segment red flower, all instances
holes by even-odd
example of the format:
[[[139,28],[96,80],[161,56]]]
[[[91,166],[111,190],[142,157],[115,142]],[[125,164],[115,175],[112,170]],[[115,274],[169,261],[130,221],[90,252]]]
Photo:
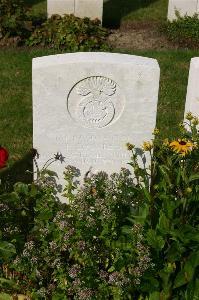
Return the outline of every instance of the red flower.
[[[8,151],[4,148],[0,146],[0,169],[6,167],[6,163],[8,159],[9,155]]]

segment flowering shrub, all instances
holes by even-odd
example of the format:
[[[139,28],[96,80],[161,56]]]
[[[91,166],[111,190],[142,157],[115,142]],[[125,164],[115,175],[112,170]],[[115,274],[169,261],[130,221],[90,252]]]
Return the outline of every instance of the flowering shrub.
[[[133,169],[133,177],[128,169],[122,169],[120,173],[109,176],[103,172],[94,175],[90,174],[86,176],[82,185],[78,183],[79,171],[73,167],[67,166],[65,173],[66,185],[64,194],[69,204],[60,203],[56,198],[56,186],[53,180],[47,180],[47,175],[43,175],[32,185],[16,184],[13,193],[0,195],[2,216],[0,220],[2,233],[0,245],[0,255],[2,259],[2,267],[0,281],[0,289],[6,293],[20,293],[27,294],[32,299],[137,299],[142,300],[165,299],[199,299],[199,282],[197,276],[199,265],[199,155],[198,145],[199,139],[197,129],[198,119],[189,114],[187,114],[190,131],[181,125],[181,136],[176,140],[161,140],[158,130],[154,130],[154,140],[144,142],[142,149],[138,149],[132,144],[128,143],[127,147],[132,153],[131,165]],[[139,164],[139,155],[143,160],[146,154],[151,155],[151,165],[147,168]]]

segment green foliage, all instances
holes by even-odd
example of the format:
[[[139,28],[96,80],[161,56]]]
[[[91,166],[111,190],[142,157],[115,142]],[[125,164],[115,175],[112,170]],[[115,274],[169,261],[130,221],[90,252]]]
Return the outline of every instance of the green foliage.
[[[100,26],[100,21],[96,19],[92,21],[88,18],[81,19],[72,15],[66,15],[62,17],[58,15],[54,15],[33,32],[27,43],[30,46],[38,45],[45,46],[52,48],[65,50],[70,51],[79,51],[104,50],[108,50],[108,47],[106,43],[106,38],[108,35],[108,31]]]
[[[186,48],[185,47],[198,49],[199,45],[199,17],[196,13],[193,17],[189,16],[182,17],[178,15],[177,19],[171,22],[168,21],[165,25],[164,24],[163,30],[166,34],[170,40],[176,43],[180,46],[184,48]]]
[[[30,13],[26,7],[23,0],[0,0],[0,39],[4,39],[4,41],[9,41],[12,43],[23,44],[25,43],[29,46],[33,46],[37,45],[44,46],[58,50],[75,51],[108,50],[109,48],[106,42],[106,39],[108,35],[108,31],[100,26],[100,20],[91,20],[87,18],[81,19],[71,15],[66,15],[63,17],[56,15],[45,21],[44,15],[35,15]]]
[[[1,290],[6,293],[20,293],[29,295],[33,299],[104,299],[125,300],[129,299],[150,300],[179,300],[183,299],[190,300],[199,298],[199,152],[198,119],[188,114],[189,132],[184,126],[180,126],[181,136],[176,141],[162,140],[157,130],[153,131],[155,138],[151,141],[146,141],[141,149],[137,149],[131,144],[127,144],[128,150],[132,152],[130,165],[133,169],[133,177],[127,169],[122,169],[120,173],[109,176],[103,172],[96,174],[87,174],[81,186],[78,181],[79,171],[75,168],[70,166],[66,167],[65,176],[66,184],[64,192],[68,204],[60,202],[57,198],[57,187],[54,174],[44,168],[39,172],[37,180],[32,185],[16,184],[13,192],[0,195],[2,218],[1,225],[2,231],[0,249],[2,264],[0,283]],[[147,155],[151,157],[151,166],[145,166],[140,162],[145,160]],[[50,165],[52,161],[59,158],[58,154],[47,162],[46,166]],[[15,230],[10,227],[14,225]]]
[[[28,225],[23,233],[22,228],[18,229],[23,237],[23,247],[18,247],[17,255],[13,261],[3,259],[3,266],[9,262],[8,274],[14,274],[15,281],[19,281],[21,285],[17,287],[7,282],[6,289],[2,286],[3,291],[27,293],[32,295],[32,299],[44,299],[48,297],[52,299],[67,299],[68,295],[80,299],[106,299],[112,296],[115,299],[127,299],[128,294],[133,292],[145,272],[152,267],[149,248],[144,241],[143,230],[142,226],[133,225],[131,218],[132,211],[136,211],[136,204],[142,201],[141,196],[133,184],[132,179],[128,170],[123,169],[120,174],[113,174],[110,179],[106,173],[101,173],[85,178],[84,185],[80,188],[77,183],[76,178],[79,174],[75,168],[68,166],[65,173],[65,177],[67,184],[64,192],[70,204],[64,204],[56,200],[56,187],[54,179],[43,170],[34,185],[17,184],[14,191],[19,202],[17,208],[22,216],[24,211],[23,203],[28,201],[24,223]],[[2,206],[8,219],[2,223],[3,233],[1,238],[9,240],[7,224],[17,223],[17,216],[14,222],[12,218],[13,211],[10,212],[10,193],[1,197]],[[34,220],[28,219],[31,214]],[[1,273],[5,278],[5,271]],[[12,235],[10,239],[14,243]],[[21,240],[22,236],[17,238]]]
[[[30,17],[28,17],[26,9],[24,8],[24,4],[23,0],[0,0],[0,39],[4,37],[4,38],[13,37],[18,37],[21,39],[23,39],[29,36],[32,29],[32,23]]]
[[[151,156],[152,163],[150,169],[142,168],[138,167],[136,149],[132,149],[132,160],[131,164],[134,168],[137,182],[144,195],[148,195],[147,178],[151,179],[151,190],[146,200],[148,208],[148,214],[145,218],[144,224],[146,232],[146,239],[151,249],[156,272],[153,278],[159,284],[151,288],[151,294],[158,293],[162,296],[153,297],[150,299],[194,299],[193,295],[198,295],[198,282],[199,258],[199,186],[199,153],[198,148],[199,138],[196,127],[199,121],[190,114],[187,114],[190,131],[187,131],[184,126],[181,126],[181,139],[175,141],[161,140],[158,133],[153,142],[144,143],[143,148],[143,157],[147,151]],[[140,290],[149,292],[145,281]],[[142,215],[142,209],[140,206],[140,215]],[[135,215],[136,221],[139,217]],[[144,205],[143,210],[147,210]],[[154,151],[152,154],[152,147]]]

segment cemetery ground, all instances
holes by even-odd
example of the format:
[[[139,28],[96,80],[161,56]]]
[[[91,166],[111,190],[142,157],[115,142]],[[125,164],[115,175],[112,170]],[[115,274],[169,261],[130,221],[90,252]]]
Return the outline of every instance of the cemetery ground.
[[[140,1],[140,0],[133,1],[125,0],[112,0],[110,1],[105,1],[103,9],[103,26],[111,28],[111,33],[109,39],[111,45],[115,48],[123,48],[131,50],[142,49],[172,49],[177,47],[170,42],[169,42],[165,36],[161,33],[159,29],[162,23],[166,21],[167,10],[168,6],[168,0],[157,0],[153,1],[145,0]],[[39,13],[46,15],[46,7],[47,5],[46,0],[37,1],[39,0],[27,0],[27,4],[35,15]]]
[[[119,187],[119,192],[110,190],[110,185],[103,174],[99,175],[100,181],[88,183],[85,193],[80,194],[77,198],[73,197],[71,186],[77,189],[71,180],[66,189],[67,197],[71,202],[71,211],[67,211],[67,205],[55,201],[51,188],[41,182],[30,185],[24,184],[32,182],[33,158],[32,139],[33,135],[32,104],[32,58],[55,54],[59,51],[43,47],[0,47],[0,145],[9,150],[8,168],[0,170],[0,193],[3,215],[0,219],[1,224],[18,224],[21,231],[12,233],[9,242],[15,243],[20,250],[24,241],[20,271],[16,273],[0,260],[0,266],[6,267],[3,271],[2,290],[0,281],[0,300],[11,299],[10,294],[31,294],[31,299],[43,299],[42,290],[37,282],[40,275],[31,273],[31,264],[40,265],[40,270],[44,277],[43,285],[49,288],[50,294],[45,299],[65,299],[66,291],[65,268],[62,275],[53,271],[59,264],[57,258],[64,257],[71,270],[79,272],[79,266],[62,254],[72,249],[81,263],[81,254],[88,250],[82,265],[86,267],[89,260],[91,264],[82,282],[88,281],[92,291],[95,278],[92,273],[93,262],[98,266],[94,250],[98,248],[98,235],[103,242],[100,256],[106,261],[108,255],[111,259],[120,245],[115,243],[115,237],[112,233],[114,229],[118,237],[124,228],[125,239],[132,235],[139,237],[130,248],[128,243],[121,244],[121,258],[131,251],[129,256],[133,259],[132,266],[136,267],[137,259],[134,263],[135,252],[143,267],[143,256],[150,263],[145,265],[152,273],[147,274],[145,284],[136,290],[136,297],[131,290],[134,299],[183,300],[186,293],[188,300],[199,299],[199,281],[197,277],[199,262],[198,239],[198,178],[199,140],[195,124],[193,136],[189,136],[190,140],[179,130],[179,123],[183,120],[190,62],[191,58],[199,56],[199,50],[181,49],[170,42],[160,33],[159,28],[166,19],[168,0],[111,0],[104,3],[104,25],[111,29],[110,41],[113,53],[123,53],[157,59],[160,66],[160,85],[158,101],[157,128],[161,131],[154,142],[154,147],[157,151],[157,173],[154,177],[158,182],[148,181],[143,170],[139,170],[140,182],[135,186],[123,169],[121,179],[112,179],[112,186]],[[108,215],[100,214],[97,220],[104,228],[99,234],[97,226],[87,218],[94,207],[98,210],[98,194],[103,200],[103,208],[112,208]],[[46,0],[25,0],[33,13],[46,15]],[[114,298],[105,293],[112,292],[106,286],[99,292],[102,297],[95,296],[97,300],[114,299],[131,299],[128,295],[120,297],[116,289],[122,287],[124,293],[126,288],[122,285],[113,290]],[[66,237],[62,224],[71,220],[75,222],[67,225],[71,226],[73,238],[65,249],[56,246]],[[106,278],[108,285],[112,274],[119,275],[115,272],[115,266],[111,261]],[[14,251],[11,243],[4,253],[9,262]],[[87,300],[93,298],[82,293],[81,281],[77,299]],[[53,298],[52,294],[59,279],[62,287]],[[32,253],[25,263],[26,255],[25,251],[34,249],[36,256]],[[139,209],[139,214],[134,216],[131,211],[133,198],[133,206]],[[134,152],[132,145],[124,145],[124,152],[128,150]],[[172,149],[170,142],[161,139],[176,140]],[[150,143],[146,143],[145,148],[151,154]],[[24,182],[17,185],[12,194],[14,182]],[[11,284],[6,291],[6,285],[11,277]],[[0,234],[0,242],[4,243],[4,236]],[[4,252],[4,244],[1,245],[0,254]],[[103,189],[109,192],[101,197]],[[150,195],[148,182],[150,182],[152,187]],[[69,281],[73,282],[73,275],[69,275]],[[68,168],[69,179],[72,168]],[[89,204],[89,208],[85,206],[81,203]],[[105,247],[111,252],[105,253]],[[50,222],[46,236],[45,231]],[[129,183],[130,190],[125,188]],[[76,234],[76,223],[79,230]],[[117,201],[111,195],[116,195]],[[81,212],[85,214],[82,220]],[[82,291],[89,292],[90,288]],[[92,204],[90,198],[95,199]],[[177,140],[180,136],[183,140]],[[126,142],[135,143],[131,140]],[[184,155],[190,151],[189,155]]]

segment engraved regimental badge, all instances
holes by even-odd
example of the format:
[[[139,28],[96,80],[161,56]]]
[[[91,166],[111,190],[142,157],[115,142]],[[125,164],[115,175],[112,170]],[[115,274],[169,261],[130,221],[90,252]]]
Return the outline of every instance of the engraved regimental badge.
[[[70,116],[74,119],[84,127],[91,128],[102,128],[110,124],[119,117],[123,110],[124,104],[124,100],[121,94],[119,86],[112,80],[108,78],[101,76],[92,76],[84,79],[77,83],[71,90],[68,96],[67,102],[67,106]]]

